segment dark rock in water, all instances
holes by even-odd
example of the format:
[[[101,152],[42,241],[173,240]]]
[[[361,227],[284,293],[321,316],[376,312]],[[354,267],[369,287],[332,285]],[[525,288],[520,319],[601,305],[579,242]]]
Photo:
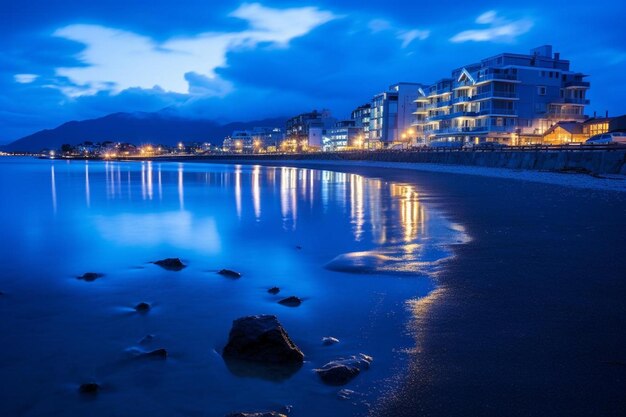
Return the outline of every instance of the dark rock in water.
[[[273,287],[269,289],[268,288],[268,293],[275,295],[279,293],[280,291],[281,290],[277,287]],[[0,295],[2,294],[1,292]]]
[[[148,358],[162,359],[166,359],[168,355],[168,354],[167,350],[163,348],[159,348],[154,350],[143,353],[141,356]]]
[[[287,333],[274,315],[259,315],[240,318],[234,321],[229,336],[229,340],[223,351],[223,357],[256,362],[276,364],[301,364],[304,358],[303,354],[290,338]]]
[[[277,302],[280,304],[291,307],[296,307],[300,305],[301,305],[302,301],[301,299],[295,296],[291,296],[286,298],[279,301]]]
[[[145,336],[139,341],[139,344],[143,345],[151,343],[154,339],[156,337],[152,334],[149,334]]]
[[[241,273],[231,270],[227,269],[223,269],[219,271],[218,270],[218,274],[231,278],[239,278],[242,276]]]
[[[80,276],[79,275],[78,279],[83,280],[89,282],[95,281],[95,280],[104,276],[104,274],[100,273],[91,272],[87,272]]]
[[[168,258],[166,259],[160,260],[153,262],[155,264],[167,270],[175,271],[179,271],[186,267],[179,258]]]
[[[314,370],[326,384],[333,385],[344,385],[354,378],[364,369],[368,369],[373,359],[369,356],[362,354],[345,359],[341,359],[327,363],[321,368]]]
[[[294,247],[298,250],[301,250],[302,248],[302,246],[298,245],[297,245]]]
[[[284,414],[272,411],[270,412],[239,412],[227,414],[226,417],[288,417]]]
[[[339,341],[337,338],[331,337],[323,337],[322,339],[322,343],[324,346],[328,346],[339,343]]]
[[[136,311],[141,312],[147,312],[149,311],[151,307],[150,304],[149,304],[145,302],[140,302],[134,307]]]
[[[100,389],[100,385],[94,382],[87,382],[89,383],[84,383],[80,385],[79,390],[80,393],[87,394],[97,394]]]

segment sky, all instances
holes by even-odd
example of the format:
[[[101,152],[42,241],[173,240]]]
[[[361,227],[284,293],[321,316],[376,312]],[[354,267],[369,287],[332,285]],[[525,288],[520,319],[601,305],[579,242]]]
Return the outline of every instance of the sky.
[[[467,2],[440,0],[431,2],[364,0],[293,1],[151,0],[10,0],[0,10],[0,144],[67,121],[94,118],[115,112],[156,111],[165,108],[186,117],[227,121],[246,121],[272,117],[286,117],[309,110],[327,108],[340,118],[349,117],[349,111],[397,81],[430,83],[449,75],[451,70],[501,52],[527,53],[533,47],[551,43],[562,58],[572,61],[572,69],[589,75],[591,104],[586,113],[625,114],[626,27],[623,21],[626,5],[623,0],[596,1],[591,7],[589,1],[531,0],[513,2],[491,1]]]

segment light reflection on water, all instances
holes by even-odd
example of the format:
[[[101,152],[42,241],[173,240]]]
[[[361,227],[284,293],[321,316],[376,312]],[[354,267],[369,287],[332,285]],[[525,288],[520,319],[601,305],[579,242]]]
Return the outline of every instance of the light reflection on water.
[[[404,330],[407,320],[402,308],[407,298],[426,296],[433,288],[432,281],[423,277],[438,269],[441,260],[450,255],[447,245],[464,239],[463,229],[423,203],[419,185],[395,183],[359,175],[300,168],[143,162],[137,163],[45,161],[8,159],[0,161],[0,185],[7,196],[0,211],[7,250],[0,252],[7,273],[0,277],[0,290],[11,295],[0,301],[0,333],[12,335],[0,348],[0,386],[22,381],[11,388],[11,398],[0,397],[10,410],[19,410],[28,405],[33,391],[43,392],[34,414],[110,415],[111,407],[154,416],[201,415],[221,415],[234,410],[276,409],[278,404],[292,404],[298,416],[322,415],[332,409],[339,415],[361,414],[376,395],[376,387],[397,368],[396,348],[412,345]],[[225,342],[232,320],[245,314],[276,313],[308,360],[300,371],[281,384],[231,374],[217,353]],[[364,394],[357,406],[336,400],[336,389],[321,385],[311,370],[334,358],[362,352],[375,356],[374,366],[347,387]],[[145,385],[135,383],[143,371],[118,365],[119,355],[148,333],[157,334],[158,347],[168,347],[173,358]],[[115,395],[102,395],[94,405],[77,402],[72,388],[87,377],[115,386]],[[163,271],[147,262],[170,256],[180,256],[189,266],[178,273]],[[140,301],[152,302],[156,309],[143,317],[115,315]],[[214,271],[227,267],[243,272],[241,281],[222,280]],[[277,299],[294,294],[306,300],[296,309],[279,306]],[[75,276],[91,270],[107,274],[92,284],[76,280]],[[328,335],[338,337],[342,343],[331,348],[320,346],[320,338]],[[275,285],[282,289],[280,296],[267,295],[266,289]],[[136,399],[159,398],[159,407],[150,408],[148,402]],[[46,360],[59,364],[59,370],[47,372]],[[398,274],[418,279],[396,279]],[[179,411],[184,403],[190,412]]]

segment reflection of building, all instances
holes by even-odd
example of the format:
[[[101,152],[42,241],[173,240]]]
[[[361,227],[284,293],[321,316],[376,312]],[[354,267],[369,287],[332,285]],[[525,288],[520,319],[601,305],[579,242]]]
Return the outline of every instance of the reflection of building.
[[[416,128],[428,141],[437,140],[475,142],[490,140],[515,144],[538,139],[551,127],[559,121],[584,121],[584,106],[590,103],[585,94],[591,84],[583,80],[586,75],[570,70],[570,62],[562,59],[558,53],[552,53],[552,46],[547,45],[534,49],[528,54],[503,53],[454,70],[449,78],[443,79],[424,90],[424,94],[416,99]]]
[[[300,114],[287,120],[286,125],[286,141],[288,147],[301,150],[309,147],[314,148],[321,148],[322,144],[322,131],[333,126],[336,121],[331,115],[330,110],[323,110],[319,112],[315,109],[313,112]]]
[[[414,119],[413,115],[416,106],[414,102],[418,97],[418,89],[422,88],[423,84],[402,82],[390,86],[389,91],[383,92],[374,96],[371,103],[370,119],[368,141],[368,148],[374,148],[381,146],[388,146],[395,143],[408,142],[411,140],[409,132],[411,131],[411,125]]]
[[[324,151],[333,151],[349,149],[359,149],[363,147],[363,127],[356,127],[356,124],[354,120],[338,121],[334,127],[324,130],[322,138],[322,146]]]

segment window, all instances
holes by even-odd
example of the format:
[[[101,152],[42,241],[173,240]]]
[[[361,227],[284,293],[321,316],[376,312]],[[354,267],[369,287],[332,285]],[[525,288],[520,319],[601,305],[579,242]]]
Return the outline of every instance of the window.
[[[544,86],[538,86],[538,95],[546,95],[546,87]]]

